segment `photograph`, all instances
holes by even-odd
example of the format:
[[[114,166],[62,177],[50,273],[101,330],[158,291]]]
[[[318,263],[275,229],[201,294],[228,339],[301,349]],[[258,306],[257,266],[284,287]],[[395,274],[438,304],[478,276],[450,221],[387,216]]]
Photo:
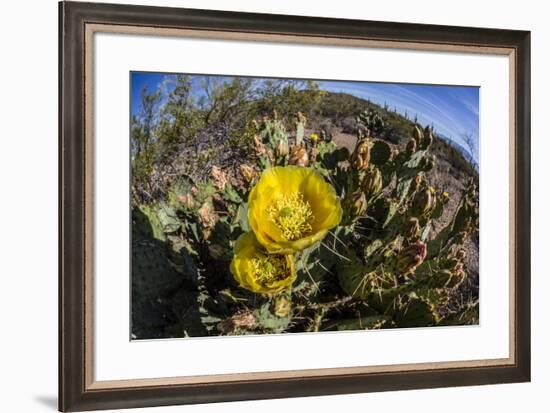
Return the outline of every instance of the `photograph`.
[[[479,88],[474,86],[416,84],[359,81],[294,79],[176,73],[130,72],[130,114],[131,326],[131,340],[296,333],[312,333],[399,328],[479,325],[479,319],[479,108]]]
[[[0,144],[2,251],[2,393],[0,413],[104,412],[181,413],[341,413],[347,412],[462,413],[471,408],[474,412],[537,413],[547,412],[550,377],[549,243],[550,235],[550,95],[550,25],[544,2],[499,2],[457,2],[393,0],[374,3],[343,0],[339,2],[224,0],[33,0],[2,2],[2,138]]]

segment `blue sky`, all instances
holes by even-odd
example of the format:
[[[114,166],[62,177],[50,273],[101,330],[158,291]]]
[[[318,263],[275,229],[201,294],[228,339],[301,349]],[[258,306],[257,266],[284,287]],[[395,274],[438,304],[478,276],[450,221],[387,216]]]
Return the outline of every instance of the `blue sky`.
[[[392,111],[395,107],[399,113],[408,115],[411,120],[416,116],[422,125],[433,124],[436,133],[441,134],[467,149],[463,136],[467,134],[472,136],[476,146],[474,158],[479,160],[479,87],[426,85],[393,83],[358,82],[340,81],[318,81],[321,89],[333,92],[342,92],[366,99],[381,105],[386,103]],[[150,91],[161,89],[164,96],[172,90],[174,84],[175,74],[133,72],[131,78],[132,103],[131,103],[132,115],[139,113],[140,99],[140,92],[146,85]],[[200,81],[205,76],[194,76],[192,81],[196,88],[196,93],[200,93]]]
[[[429,85],[386,83],[319,81],[321,88],[328,91],[348,93],[352,95],[370,100],[381,105],[386,102],[392,111],[395,107],[399,113],[408,115],[411,120],[416,116],[422,125],[433,124],[436,133],[441,134],[461,145],[466,146],[463,138],[464,134],[472,135],[477,148],[474,157],[478,160],[479,144],[479,87],[473,87]]]

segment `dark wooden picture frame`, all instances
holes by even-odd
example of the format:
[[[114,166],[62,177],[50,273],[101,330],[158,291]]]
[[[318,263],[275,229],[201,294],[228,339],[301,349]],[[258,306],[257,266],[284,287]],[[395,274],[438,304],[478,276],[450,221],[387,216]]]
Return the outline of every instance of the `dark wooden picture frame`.
[[[519,382],[530,381],[530,32],[520,31],[274,15],[90,3],[60,2],[59,7],[59,186],[59,410],[74,411],[292,397]],[[160,35],[182,35],[328,44],[348,44],[420,50],[465,51],[507,55],[510,62],[511,122],[510,153],[510,282],[510,357],[506,359],[406,365],[374,369],[367,367],[295,371],[283,373],[245,373],[231,376],[203,376],[195,380],[177,379],[129,380],[117,382],[95,382],[92,369],[92,288],[91,251],[93,247],[91,212],[92,205],[91,90],[89,63],[93,33],[98,31]]]

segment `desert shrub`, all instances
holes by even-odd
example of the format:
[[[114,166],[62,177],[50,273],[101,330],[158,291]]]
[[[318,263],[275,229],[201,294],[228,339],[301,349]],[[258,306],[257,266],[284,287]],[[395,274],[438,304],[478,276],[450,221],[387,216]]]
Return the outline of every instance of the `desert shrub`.
[[[358,130],[357,126],[357,122],[355,118],[350,116],[343,119],[340,123],[341,129],[342,127],[342,132],[349,134],[357,134]]]
[[[346,118],[350,116],[355,118],[363,110],[370,105],[365,105],[366,102],[361,102],[362,100],[347,94],[341,93],[329,93],[322,101],[320,105],[320,116],[330,118],[334,120],[337,125]]]
[[[253,145],[253,122],[260,122],[264,116],[269,116],[278,111],[280,119],[289,120],[288,127],[292,126],[292,118],[300,109],[305,116],[316,116],[320,100],[325,94],[314,81],[268,80],[260,83],[249,78],[227,78],[205,77],[198,86],[194,85],[190,76],[176,75],[174,88],[164,97],[159,92],[150,92],[145,88],[141,93],[141,111],[133,117],[131,131],[132,159],[132,196],[139,202],[148,202],[163,196],[173,179],[182,174],[200,176],[214,164],[235,169],[239,160],[245,160]],[[192,92],[197,86],[200,90],[199,95]]]

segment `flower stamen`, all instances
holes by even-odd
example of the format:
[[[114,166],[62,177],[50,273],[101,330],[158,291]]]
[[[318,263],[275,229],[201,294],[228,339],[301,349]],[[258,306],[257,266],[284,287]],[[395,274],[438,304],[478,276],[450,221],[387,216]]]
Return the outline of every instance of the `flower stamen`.
[[[268,255],[259,258],[255,258],[251,260],[252,269],[256,278],[260,284],[265,286],[285,279],[291,275],[291,271],[289,267],[285,256],[281,255]]]
[[[267,209],[268,217],[278,226],[282,233],[283,238],[288,241],[293,241],[299,239],[312,232],[313,213],[309,202],[305,200],[302,193],[297,192],[292,194],[284,195],[275,200]]]

